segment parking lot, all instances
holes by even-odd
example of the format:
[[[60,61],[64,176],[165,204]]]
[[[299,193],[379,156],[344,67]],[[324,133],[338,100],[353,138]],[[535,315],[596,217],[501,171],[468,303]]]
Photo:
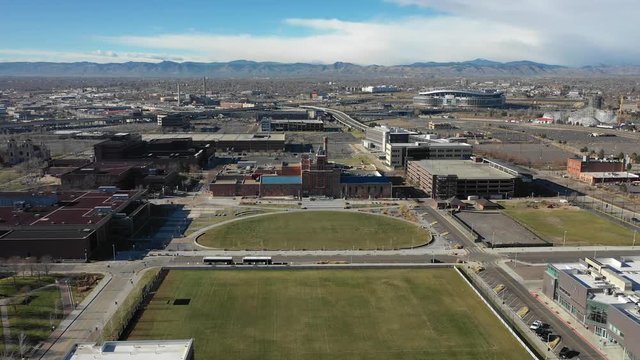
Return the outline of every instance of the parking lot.
[[[491,244],[496,247],[504,246],[523,245],[533,245],[537,246],[542,245],[547,245],[548,243],[510,218],[500,213],[491,213],[469,212],[464,211],[454,215],[481,236],[484,242]]]

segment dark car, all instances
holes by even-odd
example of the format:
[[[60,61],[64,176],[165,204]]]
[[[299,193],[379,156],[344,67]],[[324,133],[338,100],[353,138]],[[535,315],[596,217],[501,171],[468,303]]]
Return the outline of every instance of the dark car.
[[[576,351],[572,350],[567,347],[563,347],[560,351],[559,353],[559,357],[562,359],[570,359],[578,355],[579,353]]]

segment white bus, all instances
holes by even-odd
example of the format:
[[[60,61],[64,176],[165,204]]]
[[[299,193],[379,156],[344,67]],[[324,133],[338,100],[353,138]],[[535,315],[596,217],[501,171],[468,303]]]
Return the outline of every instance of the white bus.
[[[229,265],[234,264],[233,258],[231,257],[226,257],[222,256],[218,257],[212,257],[214,256],[210,257],[204,257],[203,259],[203,263],[205,264],[209,264],[213,265],[218,264],[224,264]]]
[[[267,265],[272,264],[272,258],[267,256],[246,256],[242,258],[243,265],[244,264],[262,264]]]

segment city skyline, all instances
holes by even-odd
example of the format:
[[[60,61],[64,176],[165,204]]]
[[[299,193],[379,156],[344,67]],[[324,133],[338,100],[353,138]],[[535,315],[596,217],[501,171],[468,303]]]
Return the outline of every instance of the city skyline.
[[[316,63],[325,64],[341,61],[362,64],[397,65],[425,61],[462,61],[479,58],[503,61],[529,60],[543,63],[573,66],[604,64],[638,64],[640,51],[627,45],[638,41],[631,17],[640,7],[632,1],[618,0],[605,7],[594,1],[525,1],[516,5],[504,0],[495,0],[479,3],[468,0],[388,0],[384,1],[328,1],[319,6],[312,3],[260,1],[238,4],[231,1],[188,1],[181,6],[119,1],[98,4],[70,1],[60,4],[38,1],[11,2],[4,5],[8,17],[0,26],[0,31],[8,35],[0,45],[0,61],[42,61],[65,62],[88,61],[102,63],[137,61],[153,62],[170,61],[223,62],[237,60]]]

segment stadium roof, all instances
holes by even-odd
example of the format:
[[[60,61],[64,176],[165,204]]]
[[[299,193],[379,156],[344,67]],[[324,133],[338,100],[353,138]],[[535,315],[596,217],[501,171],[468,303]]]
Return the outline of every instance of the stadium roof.
[[[438,90],[425,91],[419,92],[419,96],[440,95],[444,95],[451,94],[465,96],[471,96],[490,97],[499,96],[503,95],[503,92],[497,91],[488,92],[490,91],[465,90],[443,89]]]

